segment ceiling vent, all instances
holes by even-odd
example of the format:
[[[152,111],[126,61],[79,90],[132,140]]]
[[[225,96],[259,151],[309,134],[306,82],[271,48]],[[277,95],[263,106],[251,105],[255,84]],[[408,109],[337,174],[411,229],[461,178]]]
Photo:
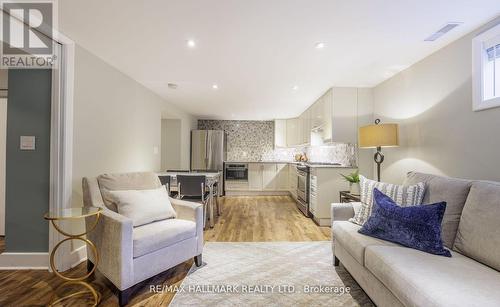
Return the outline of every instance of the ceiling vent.
[[[448,23],[440,29],[425,39],[424,41],[434,41],[441,37],[442,36],[456,27],[462,24],[462,22],[450,22]]]
[[[173,90],[177,89],[178,85],[174,83],[168,83],[167,85],[169,89],[175,89]]]

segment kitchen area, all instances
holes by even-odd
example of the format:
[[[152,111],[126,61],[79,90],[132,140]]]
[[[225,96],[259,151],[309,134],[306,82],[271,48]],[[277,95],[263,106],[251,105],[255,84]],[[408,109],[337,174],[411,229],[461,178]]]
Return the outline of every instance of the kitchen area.
[[[219,193],[227,197],[238,196],[280,196],[289,195],[294,201],[302,214],[321,226],[330,226],[330,203],[339,202],[339,192],[349,190],[349,185],[340,174],[350,174],[358,169],[357,130],[362,121],[371,121],[360,117],[360,106],[371,103],[359,99],[371,99],[371,95],[364,95],[363,89],[353,88],[331,88],[298,117],[263,121],[245,120],[226,120],[198,119],[198,130],[192,130],[191,148],[191,165],[194,170],[201,160],[205,169],[209,169],[208,164],[218,164],[214,168],[222,172],[223,184],[219,185]],[[215,139],[206,136],[200,138],[199,134],[206,135],[210,133],[220,135]]]

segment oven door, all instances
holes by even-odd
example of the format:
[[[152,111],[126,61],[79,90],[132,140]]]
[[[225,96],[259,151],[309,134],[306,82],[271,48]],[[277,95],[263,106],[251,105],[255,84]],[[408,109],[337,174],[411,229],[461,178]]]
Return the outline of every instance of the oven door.
[[[307,203],[307,174],[304,173],[300,171],[298,171],[297,190],[297,197],[305,203]]]
[[[243,164],[230,164],[226,166],[225,173],[225,179],[231,181],[247,181],[248,179],[248,169],[247,165]]]

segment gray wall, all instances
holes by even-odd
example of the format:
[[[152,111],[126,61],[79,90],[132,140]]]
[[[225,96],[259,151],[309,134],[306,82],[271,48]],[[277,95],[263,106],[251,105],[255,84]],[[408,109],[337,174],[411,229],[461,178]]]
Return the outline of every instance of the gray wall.
[[[384,149],[386,158],[382,170],[382,180],[397,183],[403,182],[406,172],[413,170],[472,179],[482,179],[500,181],[500,136],[500,108],[476,112],[472,112],[472,67],[471,40],[478,33],[500,22],[500,18],[452,43],[374,88],[374,114],[385,122],[400,122],[401,147]]]
[[[42,218],[49,208],[50,152],[51,89],[51,70],[26,70],[20,69],[18,70],[9,70],[9,83],[7,117],[6,175],[6,252],[48,252],[48,223]],[[19,144],[21,135],[31,135],[36,136],[36,151],[20,151]]]

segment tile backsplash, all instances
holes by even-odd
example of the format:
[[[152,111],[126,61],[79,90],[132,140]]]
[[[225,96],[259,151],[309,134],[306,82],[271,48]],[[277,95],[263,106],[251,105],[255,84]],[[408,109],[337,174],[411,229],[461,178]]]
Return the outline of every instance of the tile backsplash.
[[[274,121],[257,121],[235,120],[198,120],[198,129],[209,130],[225,130],[227,138],[227,161],[256,161],[263,160],[265,154],[273,151],[274,143]]]
[[[227,137],[227,161],[242,161],[293,161],[295,153],[306,153],[311,162],[339,163],[345,166],[357,166],[357,148],[355,144],[336,143],[320,146],[304,146],[285,148],[274,148],[274,121],[218,120],[198,120],[198,129],[213,130],[225,130]]]

